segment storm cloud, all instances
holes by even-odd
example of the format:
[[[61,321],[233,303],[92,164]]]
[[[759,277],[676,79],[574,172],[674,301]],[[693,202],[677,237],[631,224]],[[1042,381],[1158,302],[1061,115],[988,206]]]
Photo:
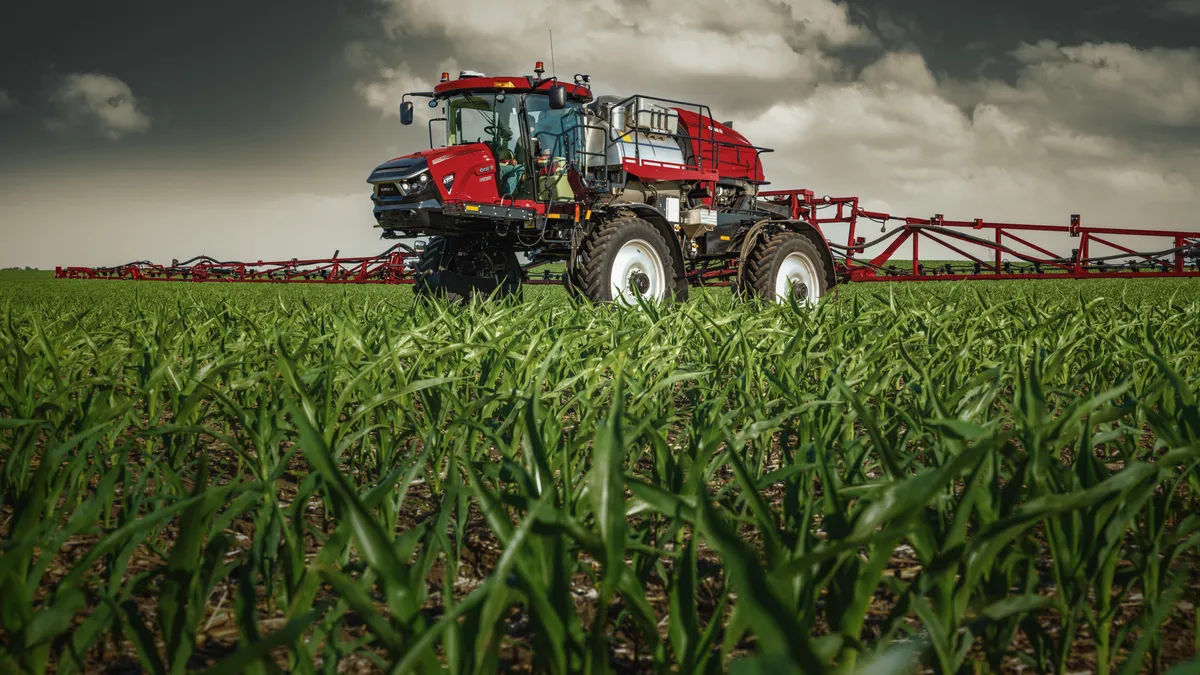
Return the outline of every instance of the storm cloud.
[[[51,120],[51,127],[56,128],[64,126],[85,126],[93,128],[106,137],[116,141],[126,134],[147,132],[151,125],[151,118],[140,107],[129,85],[117,78],[109,75],[89,73],[76,74],[65,77],[52,98],[61,115]]]

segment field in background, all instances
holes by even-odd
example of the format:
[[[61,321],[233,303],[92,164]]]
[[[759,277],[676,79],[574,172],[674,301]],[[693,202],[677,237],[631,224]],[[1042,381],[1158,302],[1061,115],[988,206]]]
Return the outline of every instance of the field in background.
[[[415,304],[408,288],[54,281],[44,273],[0,272],[0,593],[0,670],[7,672],[179,672],[193,670],[327,672],[573,672],[718,672],[734,664],[748,672],[899,672],[918,659],[929,671],[1140,672],[1195,658],[1200,577],[1200,282],[1184,280],[870,284],[842,286],[815,312],[732,302],[727,289],[704,289],[676,310],[629,312],[571,304],[559,287],[527,287],[522,305],[461,308]]]

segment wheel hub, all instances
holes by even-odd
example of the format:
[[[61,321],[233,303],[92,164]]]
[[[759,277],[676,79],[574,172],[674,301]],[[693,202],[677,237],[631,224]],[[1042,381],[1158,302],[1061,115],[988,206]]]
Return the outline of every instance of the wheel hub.
[[[646,273],[640,270],[635,270],[628,279],[629,287],[644,296],[650,289],[650,278]]]
[[[779,265],[775,287],[776,302],[785,302],[790,298],[802,304],[814,304],[817,299],[812,289],[819,289],[816,266],[807,256],[794,252],[786,256]]]
[[[611,296],[614,301],[627,306],[639,306],[635,297],[639,295],[649,302],[661,301],[668,292],[668,278],[665,266],[659,254],[649,242],[638,237],[625,242],[617,251],[612,261],[609,281],[611,290]]]

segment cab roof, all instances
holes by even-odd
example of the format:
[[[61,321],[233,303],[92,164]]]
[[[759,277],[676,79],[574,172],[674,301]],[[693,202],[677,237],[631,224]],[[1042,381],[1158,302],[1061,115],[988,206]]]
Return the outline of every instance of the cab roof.
[[[466,75],[456,79],[442,81],[434,89],[435,96],[443,96],[462,91],[485,92],[510,92],[519,93],[548,92],[550,88],[556,84],[562,85],[566,91],[567,97],[585,103],[592,101],[592,92],[586,85],[570,83],[556,80],[552,78],[538,81],[533,78],[524,76],[506,76],[494,77]]]

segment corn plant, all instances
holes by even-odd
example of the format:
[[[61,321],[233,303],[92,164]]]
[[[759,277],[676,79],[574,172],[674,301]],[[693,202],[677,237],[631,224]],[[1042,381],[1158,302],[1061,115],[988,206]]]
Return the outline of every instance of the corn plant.
[[[353,668],[392,673],[858,672],[1138,672],[1188,668],[1198,646],[1196,569],[1200,560],[1200,302],[1189,280],[847,286],[815,308],[734,302],[724,289],[704,289],[684,306],[622,310],[577,303],[556,289],[529,289],[525,300],[453,306],[390,287],[168,286],[58,281],[5,273],[0,288],[0,669],[11,673],[84,672],[118,662],[150,672],[337,673]]]

